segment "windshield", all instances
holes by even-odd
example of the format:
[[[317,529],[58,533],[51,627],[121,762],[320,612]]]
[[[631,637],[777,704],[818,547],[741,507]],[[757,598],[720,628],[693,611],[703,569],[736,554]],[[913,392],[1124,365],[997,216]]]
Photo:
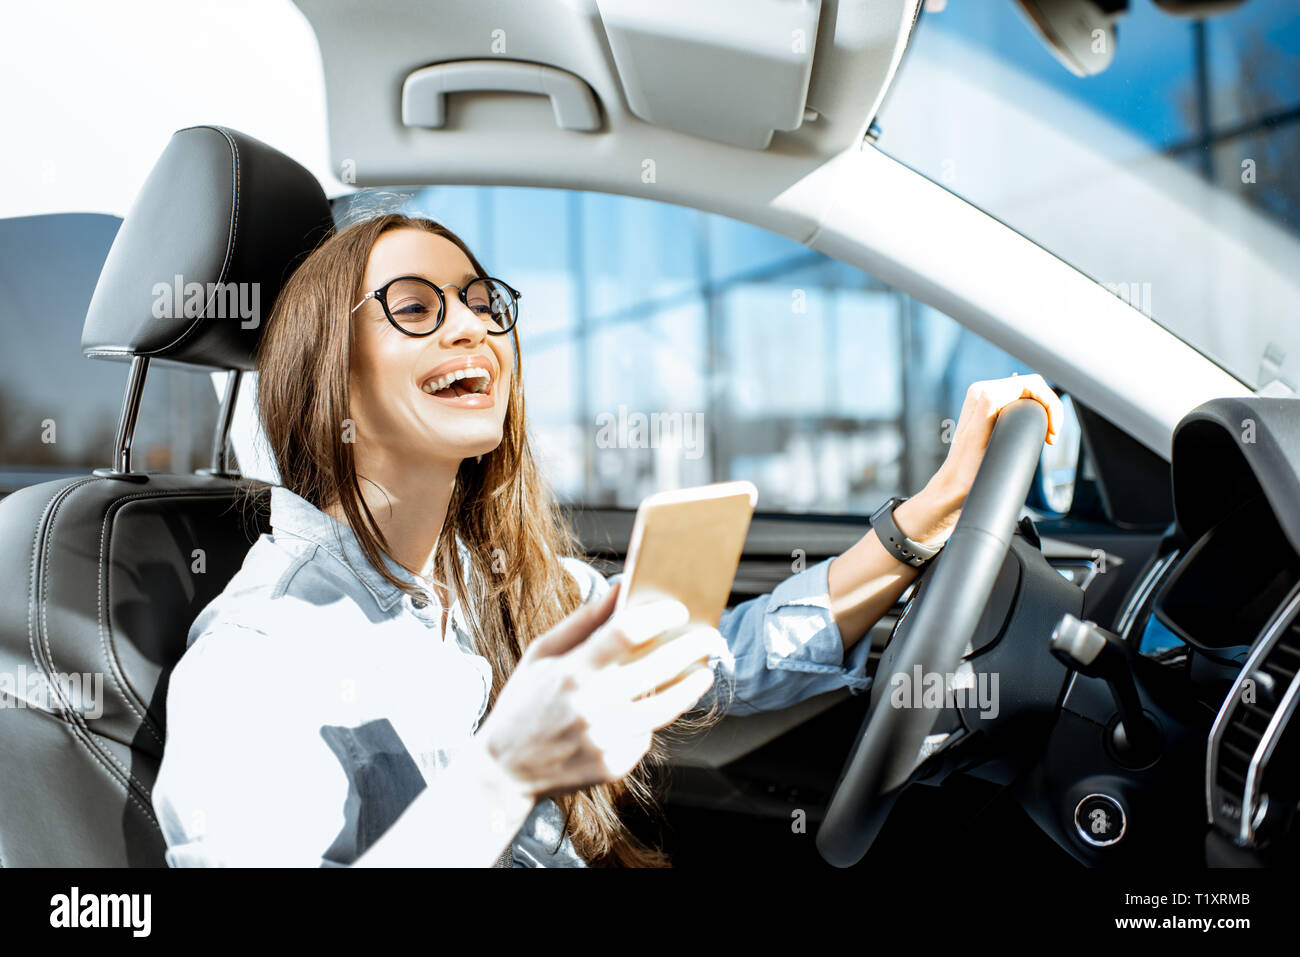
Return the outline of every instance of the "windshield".
[[[1284,394],[1300,382],[1300,9],[1292,0],[1250,0],[1231,12],[1201,21],[1170,16],[1148,2],[1134,2],[1118,21],[1113,63],[1097,76],[1077,78],[1054,58],[1012,0],[930,0],[879,118],[879,148],[998,218],[1101,283],[1255,389]]]

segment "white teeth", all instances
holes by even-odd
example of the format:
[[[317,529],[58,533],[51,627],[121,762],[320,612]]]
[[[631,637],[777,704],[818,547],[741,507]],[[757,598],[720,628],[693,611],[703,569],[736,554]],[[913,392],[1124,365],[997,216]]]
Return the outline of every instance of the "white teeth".
[[[422,388],[427,394],[433,394],[449,387],[455,382],[468,379],[478,380],[473,383],[473,391],[480,393],[486,392],[490,382],[490,373],[484,368],[468,368],[450,372],[436,379],[427,381]]]

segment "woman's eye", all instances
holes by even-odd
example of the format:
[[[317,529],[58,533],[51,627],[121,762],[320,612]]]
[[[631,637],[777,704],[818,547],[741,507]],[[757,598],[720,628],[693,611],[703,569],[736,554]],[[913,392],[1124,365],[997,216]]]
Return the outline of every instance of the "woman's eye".
[[[427,313],[427,308],[423,303],[415,302],[407,302],[399,305],[392,310],[395,315],[412,316],[420,316]]]

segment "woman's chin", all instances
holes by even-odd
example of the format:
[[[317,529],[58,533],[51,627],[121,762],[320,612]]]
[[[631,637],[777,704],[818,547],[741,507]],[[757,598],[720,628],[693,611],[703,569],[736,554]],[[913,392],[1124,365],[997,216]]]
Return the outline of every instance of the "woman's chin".
[[[466,460],[489,454],[500,446],[502,439],[500,432],[477,435],[460,434],[453,436],[446,436],[434,444],[439,458]]]
[[[504,423],[485,409],[485,412],[461,412],[453,416],[434,416],[426,414],[416,427],[420,437],[411,443],[411,447],[420,447],[443,461],[471,459],[489,453],[499,447],[502,442],[504,433]]]

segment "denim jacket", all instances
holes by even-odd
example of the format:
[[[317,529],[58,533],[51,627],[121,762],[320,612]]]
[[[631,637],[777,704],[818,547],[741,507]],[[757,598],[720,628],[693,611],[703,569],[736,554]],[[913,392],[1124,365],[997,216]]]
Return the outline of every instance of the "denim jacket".
[[[167,692],[167,741],[152,799],[167,844],[166,859],[170,866],[347,866],[363,853],[472,738],[486,709],[492,676],[456,599],[449,610],[446,634],[440,634],[442,611],[437,595],[412,599],[371,568],[350,529],[286,488],[271,489],[271,534],[262,534],[229,584],[196,618]],[[869,641],[859,641],[845,660],[841,637],[828,609],[827,560],[794,575],[768,594],[729,609],[718,624],[729,651],[712,659],[716,680],[698,707],[707,707],[715,697],[730,715],[775,710],[843,686],[858,694],[869,686],[865,673]],[[538,802],[509,847],[515,866],[586,866],[563,830],[559,805],[547,798]],[[564,564],[579,584],[584,601],[597,600],[612,585],[584,562],[565,557]],[[403,581],[416,578],[387,557],[386,565]]]

